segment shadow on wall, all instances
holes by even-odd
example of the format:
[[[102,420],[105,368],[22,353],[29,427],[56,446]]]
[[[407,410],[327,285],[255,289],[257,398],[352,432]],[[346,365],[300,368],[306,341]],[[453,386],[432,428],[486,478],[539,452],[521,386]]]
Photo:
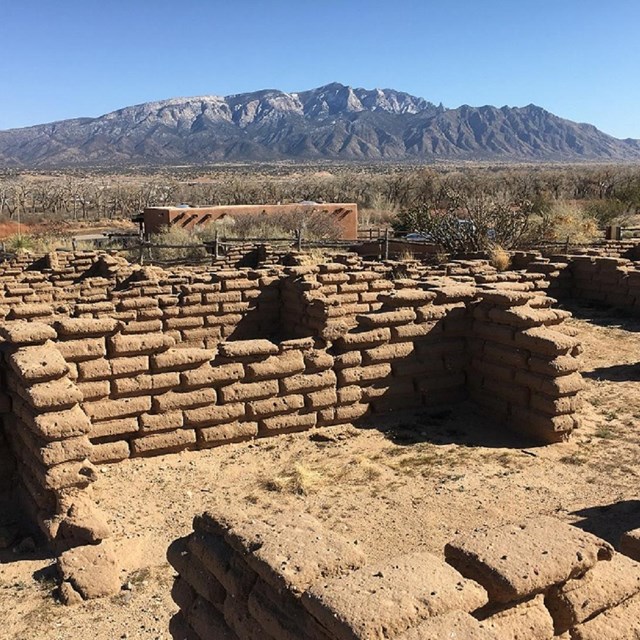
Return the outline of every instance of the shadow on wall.
[[[583,519],[572,524],[599,537],[605,539],[617,548],[622,534],[640,527],[640,500],[626,500],[605,505],[586,508],[572,513],[572,515],[579,516]]]

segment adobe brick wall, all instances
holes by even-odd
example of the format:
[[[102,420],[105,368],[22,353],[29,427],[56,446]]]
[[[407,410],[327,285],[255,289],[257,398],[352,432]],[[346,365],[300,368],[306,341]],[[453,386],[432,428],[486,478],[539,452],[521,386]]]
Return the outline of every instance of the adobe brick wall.
[[[422,551],[371,563],[366,550],[339,535],[308,514],[286,512],[264,515],[229,504],[219,505],[195,518],[193,533],[171,544],[167,556],[178,575],[173,584],[172,597],[180,609],[170,623],[174,638],[264,638],[275,640],[306,638],[317,640],[368,640],[385,637],[412,640],[458,637],[491,640],[526,637],[548,640],[569,632],[571,638],[590,639],[627,636],[640,630],[637,614],[640,609],[640,564],[615,552],[607,542],[562,522],[549,518],[462,533],[445,546],[443,557]]]
[[[470,397],[504,425],[545,442],[564,440],[578,424],[579,346],[571,336],[557,331],[567,314],[551,309],[552,300],[545,295],[546,275],[534,273],[495,274],[486,264],[455,262],[439,273],[416,267],[415,277],[398,277],[397,264],[365,263],[350,255],[322,265],[254,269],[135,268],[112,255],[63,253],[63,266],[49,259],[15,275],[8,266],[2,288],[5,303],[0,329],[0,350],[5,393],[0,398],[5,437],[16,464],[18,484],[36,521],[50,538],[67,542],[99,540],[108,533],[85,495],[96,474],[94,465],[112,463],[131,457],[210,447],[241,440],[356,421],[402,408],[448,404]]]

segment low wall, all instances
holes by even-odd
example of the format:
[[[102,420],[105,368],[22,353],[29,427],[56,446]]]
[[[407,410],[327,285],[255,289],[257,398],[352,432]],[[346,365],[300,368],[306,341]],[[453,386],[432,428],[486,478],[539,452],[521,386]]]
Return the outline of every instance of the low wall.
[[[454,637],[490,639],[525,638],[548,640],[566,633],[580,640],[632,637],[640,631],[640,565],[614,551],[604,540],[551,518],[462,534],[445,546],[443,557],[422,550],[370,564],[365,550],[332,531],[308,514],[283,512],[263,517],[227,504],[195,518],[193,533],[172,543],[167,557],[178,574],[171,593],[180,610],[170,622],[173,638],[228,638],[286,640],[308,638],[318,640],[371,640],[384,637],[400,640],[441,639]]]

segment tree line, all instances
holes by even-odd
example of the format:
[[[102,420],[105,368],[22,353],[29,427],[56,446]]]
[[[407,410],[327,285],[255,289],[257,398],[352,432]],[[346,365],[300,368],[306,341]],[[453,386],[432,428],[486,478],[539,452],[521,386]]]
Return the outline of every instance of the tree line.
[[[640,213],[640,167],[619,165],[454,166],[326,165],[284,165],[276,166],[196,167],[116,172],[94,171],[44,172],[0,171],[0,216],[14,220],[17,215],[76,220],[83,219],[128,217],[149,206],[187,203],[192,205],[215,204],[223,205],[298,202],[304,200],[323,202],[355,202],[364,210],[398,213],[437,202],[445,191],[469,198],[480,195],[504,201],[525,202],[540,210],[556,201],[577,201],[602,225],[622,216]]]

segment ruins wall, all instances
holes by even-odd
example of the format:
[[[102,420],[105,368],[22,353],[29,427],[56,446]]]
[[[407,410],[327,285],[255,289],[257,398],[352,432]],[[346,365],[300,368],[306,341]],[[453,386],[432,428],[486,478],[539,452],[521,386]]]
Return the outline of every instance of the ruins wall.
[[[135,268],[108,255],[67,254],[64,263],[29,269],[1,283],[6,317],[0,325],[3,382],[9,395],[2,404],[5,436],[16,462],[20,486],[39,522],[49,537],[95,536],[90,527],[69,524],[69,501],[80,505],[80,496],[97,476],[93,465],[181,450],[203,448],[251,438],[351,422],[398,409],[448,404],[470,397],[506,426],[546,442],[566,439],[576,425],[577,397],[581,384],[576,357],[580,349],[573,338],[557,331],[567,314],[550,309],[551,300],[539,290],[544,274],[520,274],[495,281],[485,264],[480,273],[435,276],[425,270],[416,278],[399,278],[390,264],[362,264],[356,257],[320,265],[262,269],[174,270]],[[455,269],[464,271],[470,265],[458,264]]]
[[[171,621],[172,637],[291,640],[302,638],[318,640],[365,640],[384,637],[411,640],[459,637],[489,640],[526,637],[547,640],[565,635],[583,640],[615,636],[607,631],[617,630],[620,638],[640,629],[637,614],[640,609],[640,564],[615,552],[606,541],[551,518],[458,534],[438,556],[419,548],[408,554],[371,562],[366,551],[306,513],[278,512],[265,517],[232,505],[219,505],[194,519],[194,532],[173,542],[166,555],[178,574],[171,593],[180,610]]]

